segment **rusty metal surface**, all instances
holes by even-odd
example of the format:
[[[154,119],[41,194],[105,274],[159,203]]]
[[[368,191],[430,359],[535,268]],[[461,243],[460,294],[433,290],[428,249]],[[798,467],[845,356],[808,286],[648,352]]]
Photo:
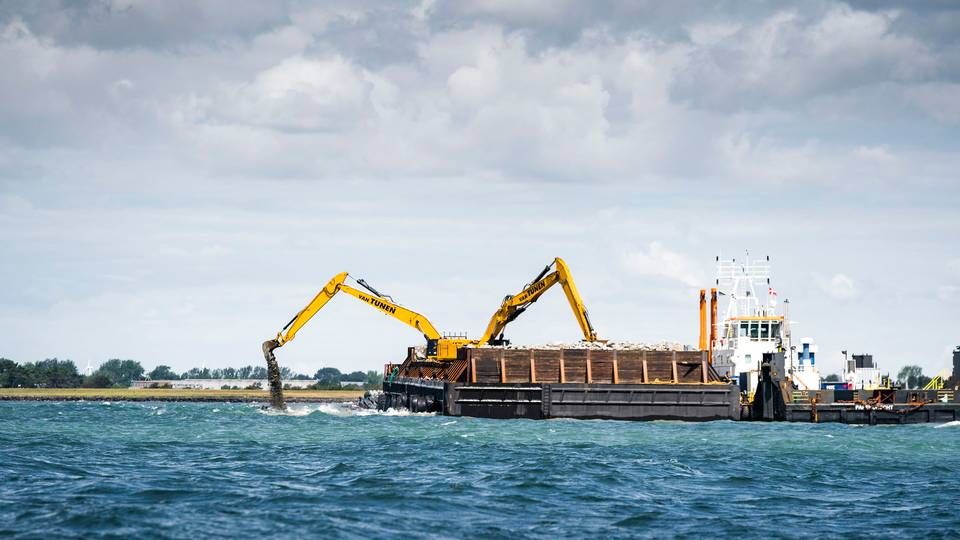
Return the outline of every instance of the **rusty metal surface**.
[[[810,403],[812,404],[787,404],[786,409],[786,421],[794,422],[864,424],[868,425],[889,424],[942,423],[960,420],[960,404],[950,403],[902,404],[833,403],[829,404]]]
[[[395,377],[415,379],[450,381],[462,381],[468,363],[464,358],[446,362],[436,362],[409,358],[400,365],[388,365],[385,371],[385,377],[389,379],[391,374]]]
[[[653,383],[676,384],[709,384],[720,383],[720,377],[708,362],[707,353],[700,351],[638,351],[571,349],[537,349],[519,350],[492,348],[468,348],[460,351],[459,361],[464,360],[468,381],[479,383],[573,383],[596,384],[649,384]]]

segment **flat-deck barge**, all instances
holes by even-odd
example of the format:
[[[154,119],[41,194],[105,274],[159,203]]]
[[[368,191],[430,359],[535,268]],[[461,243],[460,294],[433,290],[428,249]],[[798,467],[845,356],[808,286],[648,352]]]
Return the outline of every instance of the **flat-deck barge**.
[[[751,401],[745,400],[739,386],[720,378],[709,362],[706,351],[668,351],[589,349],[520,349],[492,348],[463,348],[455,361],[441,363],[418,360],[411,350],[403,364],[387,366],[383,392],[375,405],[381,408],[406,408],[419,412],[434,412],[451,416],[542,419],[557,418],[643,420],[756,420],[800,422],[838,422],[852,424],[898,424],[960,421],[960,393],[951,390],[909,391],[838,391],[800,392],[792,390],[789,381],[765,364],[761,380]]]

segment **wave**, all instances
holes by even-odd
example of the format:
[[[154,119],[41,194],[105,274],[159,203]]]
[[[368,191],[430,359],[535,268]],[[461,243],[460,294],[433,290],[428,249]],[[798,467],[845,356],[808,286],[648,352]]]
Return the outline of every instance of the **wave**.
[[[956,421],[951,421],[946,423],[940,424],[935,425],[934,428],[960,427],[960,420],[954,420]]]
[[[348,417],[381,416],[395,417],[418,416],[435,416],[435,413],[415,413],[405,409],[395,409],[391,408],[384,411],[361,408],[352,403],[343,403],[301,404],[291,404],[283,411],[265,407],[257,409],[261,414],[272,416],[284,416],[303,417],[318,413],[329,416]]]

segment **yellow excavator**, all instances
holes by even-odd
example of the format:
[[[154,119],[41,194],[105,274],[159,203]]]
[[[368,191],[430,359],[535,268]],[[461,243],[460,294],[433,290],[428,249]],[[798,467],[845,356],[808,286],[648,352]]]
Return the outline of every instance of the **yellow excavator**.
[[[491,318],[483,335],[479,340],[480,344],[501,345],[509,344],[509,341],[504,339],[503,332],[506,326],[518,317],[554,285],[559,283],[562,287],[583,335],[583,340],[589,342],[600,341],[589,319],[587,311],[577,289],[568,267],[562,259],[557,257],[517,294],[506,296],[498,309]]]
[[[586,341],[599,341],[589,319],[586,309],[567,266],[562,259],[556,258],[517,294],[506,296],[497,311],[493,314],[482,337],[478,340],[470,340],[463,337],[444,337],[425,316],[399,305],[388,295],[382,294],[362,279],[355,280],[361,290],[345,283],[349,276],[346,271],[335,275],[317,295],[284,326],[275,338],[263,343],[263,352],[268,362],[275,359],[273,351],[293,339],[301,328],[339,292],[343,292],[418,330],[426,340],[426,359],[437,361],[449,361],[457,358],[457,351],[464,346],[474,346],[482,344],[499,345],[509,343],[502,338],[505,327],[519,316],[555,284],[559,283],[562,287]]]
[[[284,326],[274,339],[265,341],[261,346],[267,364],[272,404],[276,409],[285,409],[279,370],[274,351],[293,339],[302,327],[339,292],[344,292],[421,332],[426,340],[426,360],[441,361],[456,360],[459,348],[484,344],[501,345],[510,343],[502,337],[504,328],[521,314],[551,287],[560,282],[586,341],[599,341],[590,321],[585,307],[565,262],[556,257],[533,281],[525,286],[517,295],[507,295],[491,319],[481,340],[470,340],[465,337],[443,336],[425,316],[399,305],[389,296],[381,293],[360,278],[355,283],[365,290],[361,290],[345,283],[349,275],[346,271],[335,275],[317,295]]]
[[[276,337],[263,343],[263,352],[268,364],[275,360],[273,351],[293,339],[301,328],[328,302],[339,292],[343,292],[418,330],[426,340],[426,356],[428,360],[447,361],[456,359],[458,349],[466,345],[478,343],[464,338],[444,337],[426,317],[395,303],[390,296],[382,294],[362,279],[355,280],[364,291],[345,283],[349,275],[346,271],[333,277],[317,295],[283,327]]]

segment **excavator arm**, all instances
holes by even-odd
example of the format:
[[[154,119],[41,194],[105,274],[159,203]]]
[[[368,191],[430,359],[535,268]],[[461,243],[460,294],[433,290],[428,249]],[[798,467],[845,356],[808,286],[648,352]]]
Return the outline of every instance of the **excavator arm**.
[[[420,314],[396,304],[388,297],[381,294],[361,280],[357,281],[368,290],[362,291],[344,283],[349,274],[345,272],[336,275],[328,283],[278,334],[276,340],[279,346],[293,339],[298,331],[338,292],[342,292],[354,297],[388,315],[418,330],[428,339],[440,339],[440,334],[428,319]]]
[[[325,287],[318,292],[314,298],[287,323],[277,335],[275,340],[276,346],[273,348],[279,347],[292,340],[300,329],[322,308],[334,297],[343,285],[348,276],[348,272],[343,272],[336,275],[327,283]]]
[[[275,359],[273,351],[293,339],[302,327],[340,291],[354,297],[385,314],[419,331],[427,341],[427,357],[437,359],[451,359],[456,357],[456,349],[467,341],[443,338],[436,328],[425,316],[397,304],[388,296],[380,293],[361,279],[356,281],[364,290],[353,287],[345,283],[349,273],[343,272],[333,277],[322,290],[279,331],[276,338],[264,342],[262,348],[265,357],[269,363]]]
[[[277,410],[286,410],[279,367],[276,361],[274,351],[293,339],[302,327],[339,292],[343,292],[390,316],[419,331],[427,341],[426,355],[429,360],[451,360],[456,359],[459,348],[477,342],[464,339],[443,337],[429,320],[422,315],[397,304],[388,296],[382,294],[361,279],[356,283],[366,290],[361,290],[345,283],[349,273],[343,272],[333,277],[320,292],[283,327],[274,339],[265,341],[261,346],[267,366],[268,377],[271,393],[271,405]]]
[[[586,341],[598,341],[598,337],[590,321],[584,304],[580,296],[568,267],[564,261],[558,257],[544,268],[536,277],[517,294],[505,297],[500,307],[490,320],[485,332],[479,341],[483,344],[492,344],[503,343],[502,334],[506,326],[520,315],[535,302],[548,290],[557,283],[561,285],[580,328]]]

